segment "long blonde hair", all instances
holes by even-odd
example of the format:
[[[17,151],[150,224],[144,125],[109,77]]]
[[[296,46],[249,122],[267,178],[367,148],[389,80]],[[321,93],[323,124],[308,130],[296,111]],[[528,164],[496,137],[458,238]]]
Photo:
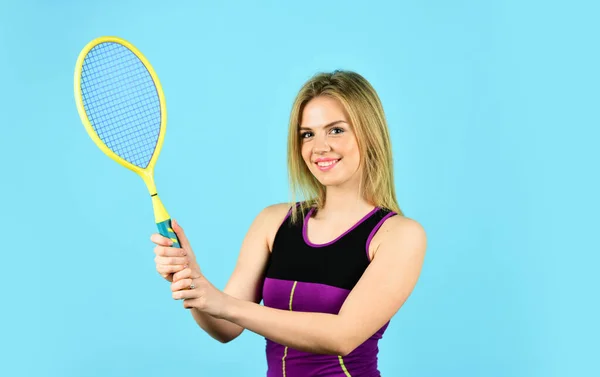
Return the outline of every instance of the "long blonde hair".
[[[298,192],[302,198],[299,207],[293,206],[292,220],[296,221],[300,214],[310,207],[322,208],[325,203],[325,187],[315,178],[306,165],[301,154],[301,140],[299,130],[302,115],[305,105],[312,99],[319,96],[328,96],[339,101],[345,109],[356,136],[360,154],[360,166],[362,167],[361,194],[370,204],[402,214],[396,199],[394,183],[392,154],[390,136],[382,104],[374,88],[363,76],[351,71],[336,70],[332,72],[316,74],[303,85],[296,97],[291,110],[288,137],[288,171],[292,198],[291,203],[295,203]]]

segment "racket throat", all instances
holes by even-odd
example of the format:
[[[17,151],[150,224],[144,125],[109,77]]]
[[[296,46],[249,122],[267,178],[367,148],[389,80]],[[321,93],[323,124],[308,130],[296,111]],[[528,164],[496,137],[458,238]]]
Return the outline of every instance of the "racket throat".
[[[170,217],[163,204],[158,195],[159,194],[155,194],[151,196],[152,200],[152,203],[154,211],[155,221],[156,223],[160,223],[170,219]]]
[[[153,172],[151,169],[140,174],[145,183],[149,193],[151,196],[155,219],[155,223],[161,223],[165,221],[171,219],[168,213],[158,195],[153,176]]]

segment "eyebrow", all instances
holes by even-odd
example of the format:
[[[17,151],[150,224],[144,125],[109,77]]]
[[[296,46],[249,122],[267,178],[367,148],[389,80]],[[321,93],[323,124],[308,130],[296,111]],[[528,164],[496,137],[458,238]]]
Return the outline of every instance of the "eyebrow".
[[[323,126],[323,128],[327,128],[337,124],[340,123],[344,123],[348,124],[346,121],[342,120],[337,120],[332,122],[331,122]],[[300,126],[299,130],[311,130],[311,128],[302,126]]]

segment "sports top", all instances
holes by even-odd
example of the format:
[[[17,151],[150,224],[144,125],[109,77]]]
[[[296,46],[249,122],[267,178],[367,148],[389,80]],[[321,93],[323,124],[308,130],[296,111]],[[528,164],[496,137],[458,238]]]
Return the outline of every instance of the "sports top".
[[[286,310],[337,314],[347,297],[370,263],[368,252],[371,240],[384,221],[397,213],[385,209],[376,207],[349,229],[332,241],[322,244],[314,244],[307,238],[307,222],[317,209],[312,208],[302,213],[302,219],[295,224],[291,223],[291,209],[277,231],[268,263],[262,290],[264,306]],[[378,344],[389,322],[380,329],[356,349],[346,356],[323,355],[296,350],[266,339],[267,377],[338,377],[358,376],[365,377],[380,376],[377,365]]]

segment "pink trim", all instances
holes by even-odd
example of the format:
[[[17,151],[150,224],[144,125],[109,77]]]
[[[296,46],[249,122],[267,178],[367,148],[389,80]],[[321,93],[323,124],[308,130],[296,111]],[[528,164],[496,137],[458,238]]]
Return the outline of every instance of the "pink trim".
[[[394,212],[390,212],[380,220],[372,230],[367,240],[366,245],[366,252],[367,258],[370,262],[372,260],[371,259],[369,255],[369,247],[372,240],[376,233],[386,220],[391,217],[398,214]]]
[[[323,244],[317,244],[313,243],[308,239],[307,230],[308,221],[315,208],[311,208],[305,217],[302,232],[305,243],[312,247],[323,247],[331,245],[336,242],[347,234],[353,230],[363,222],[379,210],[379,207],[375,207],[374,209],[367,214],[350,228],[344,232],[344,233],[337,237],[333,240]]]

